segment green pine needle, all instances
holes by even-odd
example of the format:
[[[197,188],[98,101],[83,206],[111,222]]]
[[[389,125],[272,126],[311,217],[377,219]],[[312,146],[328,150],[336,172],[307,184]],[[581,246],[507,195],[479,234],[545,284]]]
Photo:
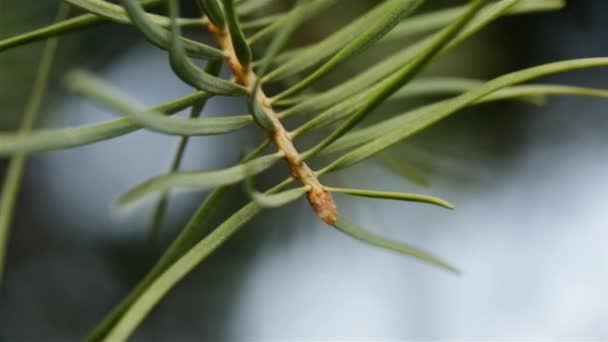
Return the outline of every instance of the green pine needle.
[[[438,267],[442,269],[457,274],[461,273],[458,269],[428,252],[420,249],[413,246],[385,238],[363,229],[351,223],[342,217],[338,217],[338,219],[334,226],[336,228],[342,232],[356,239],[373,246],[393,251],[422,261]]]
[[[8,241],[10,228],[21,181],[26,162],[27,157],[26,153],[16,153],[10,160],[0,196],[0,286],[1,288],[3,278],[6,252]],[[59,38],[51,38],[46,43],[40,61],[30,96],[23,115],[20,132],[16,133],[20,136],[25,136],[31,131],[39,114],[43,99],[48,87],[53,63],[59,42]],[[60,4],[56,18],[56,22],[60,21],[68,17],[70,10],[70,6],[66,4]]]
[[[356,196],[383,199],[394,200],[432,204],[438,206],[449,209],[455,208],[452,204],[446,201],[435,197],[424,195],[407,193],[379,191],[358,189],[328,187],[327,187],[326,187],[328,191],[333,192]]]

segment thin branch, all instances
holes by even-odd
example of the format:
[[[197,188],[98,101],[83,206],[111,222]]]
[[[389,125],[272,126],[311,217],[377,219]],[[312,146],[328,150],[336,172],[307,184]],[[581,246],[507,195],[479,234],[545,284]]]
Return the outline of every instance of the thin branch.
[[[330,194],[319,181],[315,173],[309,167],[306,163],[299,161],[301,155],[294,146],[289,133],[284,127],[279,119],[277,114],[271,106],[268,98],[260,86],[255,93],[249,96],[255,96],[255,101],[261,105],[261,109],[265,112],[272,125],[263,125],[270,139],[279,150],[284,152],[284,157],[294,178],[295,178],[304,186],[310,189],[307,195],[308,200],[311,206],[322,220],[329,224],[334,224],[337,217],[337,210],[333,199]],[[227,54],[227,63],[235,80],[240,84],[251,89],[258,82],[258,76],[250,67],[246,68],[240,63],[236,55],[231,37],[229,32],[223,32],[216,27],[212,23],[208,23],[208,28],[217,41],[219,48]]]

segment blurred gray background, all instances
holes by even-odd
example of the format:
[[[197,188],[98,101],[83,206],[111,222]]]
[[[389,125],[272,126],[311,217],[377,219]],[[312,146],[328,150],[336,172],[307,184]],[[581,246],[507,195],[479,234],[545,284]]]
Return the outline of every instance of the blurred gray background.
[[[608,218],[607,150],[608,103],[588,98],[552,98],[543,107],[511,103],[484,106],[457,114],[390,152],[398,158],[412,159],[430,179],[428,188],[413,185],[373,160],[327,178],[327,184],[356,187],[421,192],[446,198],[457,206],[453,212],[427,206],[335,196],[342,213],[353,220],[384,235],[431,250],[464,271],[457,277],[410,259],[364,245],[322,225],[303,202],[263,213],[190,275],[158,306],[133,337],[140,341],[193,340],[382,340],[509,339],[608,339],[608,300],[604,293],[608,285]],[[187,192],[173,196],[161,245],[150,245],[144,236],[150,208],[143,208],[126,217],[112,217],[110,210],[113,199],[136,183],[165,170],[177,139],[143,131],[78,149],[34,155],[28,164],[10,240],[6,281],[0,292],[0,341],[79,340],[144,275],[205,195]],[[491,77],[501,72],[562,59],[608,55],[608,2],[597,0],[572,0],[565,11],[504,19],[435,66],[429,73]],[[169,71],[166,54],[138,41],[131,29],[107,24],[96,30],[70,35],[63,44],[57,75],[71,63],[91,69],[145,103],[156,104],[190,91]],[[0,129],[15,129],[32,76],[30,69],[15,70],[16,66],[34,62],[42,44],[0,53],[0,85],[3,107]],[[233,165],[244,148],[253,146],[261,137],[255,129],[228,136],[192,139],[184,169],[208,169]],[[115,116],[78,98],[66,97],[58,79],[42,113],[39,127],[73,126],[111,119]],[[16,1],[0,2],[0,39],[44,24],[56,1],[27,6]],[[608,88],[608,69],[597,69],[551,77],[543,81]],[[206,108],[208,114],[241,114],[245,109],[239,104],[216,98]],[[236,190],[226,214],[246,199]]]

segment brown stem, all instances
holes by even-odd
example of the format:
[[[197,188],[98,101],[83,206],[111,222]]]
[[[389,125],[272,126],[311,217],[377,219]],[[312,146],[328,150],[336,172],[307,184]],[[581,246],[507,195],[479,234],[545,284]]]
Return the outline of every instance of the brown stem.
[[[333,225],[337,219],[337,210],[331,195],[319,181],[314,171],[309,168],[307,164],[299,160],[300,155],[293,144],[290,134],[284,127],[279,119],[277,114],[273,109],[268,98],[260,87],[254,95],[263,108],[274,125],[272,130],[266,130],[269,138],[279,150],[284,152],[284,157],[288,165],[292,176],[309,189],[307,196],[309,203],[321,220],[328,224]],[[216,40],[220,49],[228,53],[227,63],[237,83],[249,88],[253,87],[257,80],[257,76],[253,70],[244,68],[238,60],[236,56],[231,38],[228,32],[220,30],[211,23],[208,23],[208,28]]]

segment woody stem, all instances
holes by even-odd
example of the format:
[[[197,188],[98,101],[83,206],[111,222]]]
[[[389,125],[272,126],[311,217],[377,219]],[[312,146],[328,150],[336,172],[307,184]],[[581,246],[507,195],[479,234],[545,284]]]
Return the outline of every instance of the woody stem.
[[[278,149],[284,153],[284,158],[289,168],[291,175],[299,182],[308,189],[307,196],[309,203],[321,220],[328,224],[332,225],[336,222],[337,216],[337,212],[336,207],[331,195],[320,182],[314,171],[304,162],[300,160],[300,154],[295,147],[289,133],[284,127],[271,105],[269,99],[260,87],[251,96],[255,96],[257,101],[262,107],[273,124],[271,129],[265,129],[269,138]],[[227,63],[236,82],[248,88],[253,88],[259,78],[252,69],[243,67],[236,56],[233,43],[231,38],[229,32],[219,29],[211,23],[208,23],[208,28],[216,40],[219,47],[228,54]]]

